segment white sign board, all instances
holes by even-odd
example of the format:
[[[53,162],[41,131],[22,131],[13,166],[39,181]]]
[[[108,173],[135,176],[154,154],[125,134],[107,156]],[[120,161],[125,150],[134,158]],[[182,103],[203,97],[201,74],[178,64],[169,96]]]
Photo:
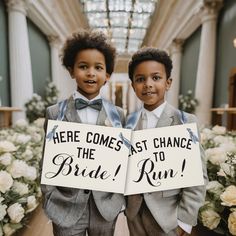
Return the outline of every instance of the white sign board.
[[[125,195],[165,190],[202,185],[204,184],[201,160],[197,128],[195,122],[190,124],[186,124],[138,131],[132,131],[132,145],[130,150],[126,184]]]
[[[41,184],[78,188],[102,191],[111,192],[124,193],[127,169],[128,156],[129,150],[122,140],[126,139],[130,140],[131,130],[126,129],[76,123],[52,120],[48,120],[42,172],[41,179]]]

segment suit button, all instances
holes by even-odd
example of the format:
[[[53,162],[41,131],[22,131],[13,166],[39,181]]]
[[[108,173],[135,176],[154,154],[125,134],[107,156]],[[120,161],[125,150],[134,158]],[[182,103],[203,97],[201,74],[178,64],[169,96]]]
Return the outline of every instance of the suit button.
[[[88,190],[84,190],[85,195],[86,194],[89,194],[90,191]]]

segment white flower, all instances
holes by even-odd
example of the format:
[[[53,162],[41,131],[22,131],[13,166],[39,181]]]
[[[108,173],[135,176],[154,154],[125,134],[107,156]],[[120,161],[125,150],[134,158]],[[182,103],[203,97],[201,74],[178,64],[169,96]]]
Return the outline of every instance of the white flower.
[[[19,119],[19,121],[18,119],[14,125],[14,127],[22,128],[26,128],[28,126],[28,122],[24,119]]]
[[[3,220],[5,215],[6,215],[7,212],[6,211],[7,205],[3,204],[5,205],[0,204],[0,221],[2,221]]]
[[[14,181],[13,186],[13,190],[18,193],[18,194],[23,195],[27,194],[29,192],[28,185],[24,183],[18,181]]]
[[[12,223],[19,223],[24,216],[24,211],[25,213],[23,206],[22,208],[21,204],[17,203],[12,204],[9,208],[8,206],[7,212],[10,218]]]
[[[36,200],[35,196],[29,196],[27,199],[27,208],[28,208],[27,212],[30,212],[34,210],[38,205],[37,201]]]
[[[215,134],[220,135],[227,133],[226,132],[226,127],[216,125],[216,126],[213,127],[212,130]]]
[[[207,149],[205,152],[207,160],[211,162],[212,164],[219,165],[224,162],[225,162],[226,158],[227,158],[227,154],[224,149],[220,147],[216,147],[216,148]]]
[[[10,174],[6,171],[0,171],[0,192],[4,193],[10,189],[13,183],[13,180]]]
[[[5,224],[3,227],[3,229],[5,236],[9,236],[13,234],[16,230],[13,228],[11,228],[10,224]]]
[[[19,178],[25,175],[25,174],[27,170],[28,166],[25,161],[19,160],[14,160],[11,165],[8,169],[8,170],[14,179],[15,178]]]
[[[27,161],[32,159],[33,157],[33,152],[29,149],[28,148],[25,150],[26,151],[22,153],[22,158]]]
[[[45,119],[46,118],[39,118],[32,123],[35,124],[37,127],[42,128],[44,127]]]
[[[12,152],[16,151],[17,148],[15,146],[12,142],[6,141],[0,141],[0,153],[8,152]]]
[[[25,179],[26,177],[27,179],[32,181],[36,179],[37,177],[37,171],[35,167],[31,166],[27,166],[26,171],[24,175]]]
[[[221,198],[222,202],[221,204],[227,206],[231,206],[236,205],[236,186],[232,185],[231,185],[227,187],[224,192],[220,195],[220,200]]]
[[[5,153],[1,155],[0,156],[0,163],[6,166],[10,165],[12,158],[12,157],[11,153]]]
[[[16,138],[15,142],[19,144],[25,144],[31,140],[31,136],[29,135],[22,134],[18,134],[16,137]]]
[[[228,221],[228,226],[229,230],[232,235],[236,235],[236,211],[232,212],[229,216]]]
[[[234,177],[235,174],[234,171],[233,167],[229,164],[225,163],[221,163],[220,166],[221,167],[220,172],[219,174],[217,173],[218,175],[222,174],[221,176],[226,176],[226,174],[232,177]]]
[[[217,181],[211,181],[207,184],[206,188],[208,192],[214,193],[218,195],[220,195],[222,192],[224,188],[224,186]]]
[[[207,209],[201,212],[201,216],[203,225],[207,227],[212,230],[213,229],[215,229],[218,225],[220,223],[220,219],[221,219],[219,214],[212,209],[208,208],[210,209]]]

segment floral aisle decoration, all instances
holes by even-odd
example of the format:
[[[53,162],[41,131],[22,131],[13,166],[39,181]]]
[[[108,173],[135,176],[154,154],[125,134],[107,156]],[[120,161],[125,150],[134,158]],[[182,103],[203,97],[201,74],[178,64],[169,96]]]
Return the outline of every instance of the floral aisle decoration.
[[[0,131],[0,236],[3,235],[7,236],[11,235],[26,224],[29,217],[29,213],[33,211],[39,204],[41,197],[41,192],[39,183],[39,163],[42,155],[43,135],[43,127],[44,119],[38,119],[29,125],[25,120],[19,120],[11,129],[4,129]]]
[[[179,95],[179,109],[189,113],[194,113],[197,106],[199,104],[197,99],[193,97],[193,92],[190,90],[188,90],[186,95]]]
[[[201,133],[202,143],[206,153],[209,182],[207,186],[207,192],[204,206],[200,208],[199,215],[199,219],[202,224],[209,229],[223,235],[236,235],[236,132],[227,132],[225,127],[216,126],[211,129],[203,129]]]
[[[31,99],[25,104],[26,110],[26,116],[30,123],[39,118],[41,118],[45,116],[45,111],[48,106],[52,105],[57,103],[59,91],[58,90],[54,83],[50,81],[47,81],[45,89],[45,95],[43,98],[39,95],[35,93],[33,95]]]

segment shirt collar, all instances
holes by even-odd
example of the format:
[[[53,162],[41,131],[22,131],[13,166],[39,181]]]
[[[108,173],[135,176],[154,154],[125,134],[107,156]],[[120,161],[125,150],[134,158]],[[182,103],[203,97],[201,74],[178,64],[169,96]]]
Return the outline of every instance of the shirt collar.
[[[155,114],[154,115],[159,119],[165,107],[167,102],[165,100],[164,103],[163,103],[155,109],[151,111],[149,111],[143,107],[142,116],[143,119],[145,115],[145,112],[147,116],[149,113]]]
[[[94,100],[102,98],[101,97],[101,95],[99,94],[94,98],[90,100],[84,96],[79,92],[78,91],[74,91],[73,94],[74,95],[72,95],[74,100],[78,98],[81,98],[88,102],[90,102]]]

